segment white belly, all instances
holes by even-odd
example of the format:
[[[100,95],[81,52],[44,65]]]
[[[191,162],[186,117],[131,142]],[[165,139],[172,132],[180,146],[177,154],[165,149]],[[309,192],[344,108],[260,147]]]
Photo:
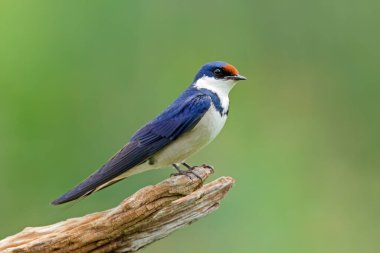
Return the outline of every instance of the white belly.
[[[225,123],[228,115],[221,116],[214,106],[212,105],[208,112],[204,115],[197,125],[193,129],[177,139],[155,155],[152,160],[153,164],[149,164],[149,162],[144,163],[129,170],[115,179],[115,180],[126,177],[149,170],[168,167],[174,164],[183,162],[190,156],[208,144],[219,134]]]
[[[210,109],[202,118],[196,126],[189,132],[180,137],[161,151],[154,156],[154,160],[155,164],[153,166],[156,168],[160,168],[169,166],[174,163],[180,163],[193,154],[198,151],[206,145],[210,143],[219,133],[223,127],[227,118],[226,114],[223,118],[218,111],[212,105]]]

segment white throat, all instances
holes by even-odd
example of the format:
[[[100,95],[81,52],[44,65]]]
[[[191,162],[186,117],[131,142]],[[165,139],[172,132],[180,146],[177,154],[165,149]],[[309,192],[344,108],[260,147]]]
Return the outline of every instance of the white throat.
[[[229,96],[228,98],[229,93],[236,83],[236,81],[234,80],[230,80],[216,79],[212,77],[204,76],[203,77],[197,80],[194,84],[194,86],[198,89],[207,89],[217,94],[220,99],[222,107],[225,113],[228,109],[229,105]]]

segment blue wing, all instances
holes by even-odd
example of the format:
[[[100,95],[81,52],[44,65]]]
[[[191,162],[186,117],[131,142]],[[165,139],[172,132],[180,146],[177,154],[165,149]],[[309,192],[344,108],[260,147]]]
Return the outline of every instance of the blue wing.
[[[146,161],[173,141],[183,134],[191,130],[198,123],[205,113],[210,108],[211,102],[211,98],[207,95],[201,93],[197,93],[190,96],[184,94],[179,98],[161,114],[142,128],[133,136],[128,144],[124,147],[103,166],[84,181],[73,189],[52,202],[52,204],[61,204],[88,195],[97,190],[97,188],[104,185],[109,186],[108,182],[132,168]]]

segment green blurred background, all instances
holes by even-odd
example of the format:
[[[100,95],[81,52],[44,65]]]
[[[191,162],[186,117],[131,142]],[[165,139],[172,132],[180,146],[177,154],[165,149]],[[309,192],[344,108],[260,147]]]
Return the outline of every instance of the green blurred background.
[[[144,252],[321,252],[325,253],[380,252],[380,172],[379,61],[380,57],[379,2],[332,0],[306,1],[299,0],[279,1],[249,0],[229,1],[21,1],[1,0],[0,8],[0,238],[16,233],[26,226],[46,225],[63,219],[113,207],[141,187],[158,182],[174,171],[169,169],[141,174],[108,188],[73,206],[51,207],[49,202],[89,175],[126,143],[135,130],[163,110],[191,81],[202,64],[210,61],[221,60],[234,64],[249,80],[241,83],[232,91],[229,121],[220,136],[203,151],[190,159],[192,164],[211,163],[217,168],[214,178],[224,175],[233,176],[238,181],[216,213],[148,247]]]

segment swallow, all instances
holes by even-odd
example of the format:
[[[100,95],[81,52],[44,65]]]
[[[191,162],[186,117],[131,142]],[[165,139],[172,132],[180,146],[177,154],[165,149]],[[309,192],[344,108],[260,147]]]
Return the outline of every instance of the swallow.
[[[211,142],[220,132],[224,126],[229,112],[229,93],[238,81],[246,79],[235,67],[227,63],[218,61],[204,64],[196,75],[193,81],[180,95],[176,100],[159,115],[137,131],[126,145],[99,169],[78,185],[52,202],[54,206],[85,197],[132,175],[149,170],[173,166],[181,175],[192,170],[185,160]],[[181,170],[180,165],[185,166],[188,170]]]

